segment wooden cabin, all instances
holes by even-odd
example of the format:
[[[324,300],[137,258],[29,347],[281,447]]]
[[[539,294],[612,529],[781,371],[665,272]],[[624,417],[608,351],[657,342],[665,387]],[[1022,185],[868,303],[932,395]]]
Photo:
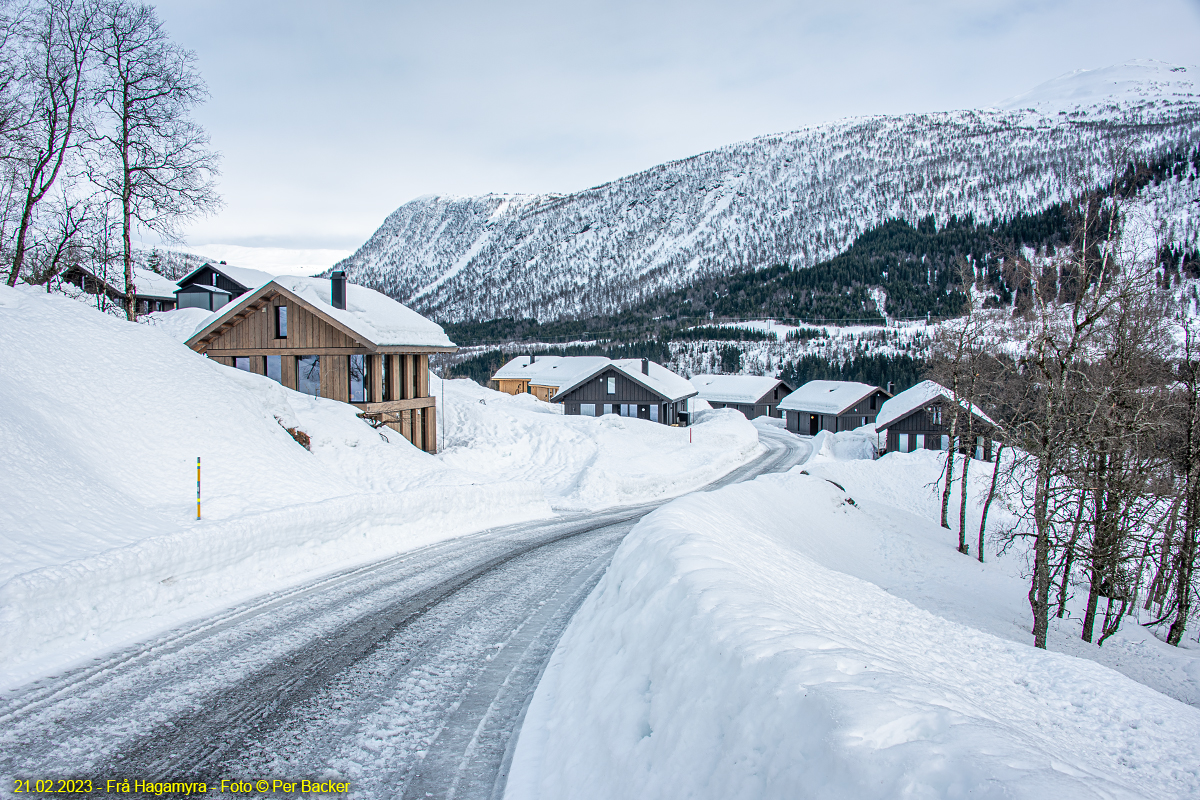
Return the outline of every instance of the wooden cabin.
[[[746,375],[694,375],[690,380],[697,390],[699,398],[705,400],[714,408],[730,408],[740,411],[749,419],[762,416],[779,417],[783,414],[778,409],[779,402],[793,391],[793,387],[778,378]]]
[[[876,421],[880,409],[891,395],[881,388],[857,382],[814,380],[805,384],[782,400],[778,406],[786,415],[785,425],[788,430],[801,435],[815,435],[822,430],[833,432],[853,430]]]
[[[658,364],[647,359],[632,359],[614,360],[602,359],[602,363],[578,376],[573,383],[563,387],[550,401],[564,405],[564,413],[571,415],[600,416],[606,414],[635,417],[669,425],[689,424],[689,416],[687,400],[697,394],[695,387],[686,379]]]
[[[393,428],[420,449],[433,453],[437,450],[435,397],[430,396],[428,361],[430,353],[456,353],[457,347],[447,338],[441,327],[392,299],[370,289],[346,283],[344,273],[334,272],[331,280],[279,276],[227,306],[187,341],[188,346],[225,365],[264,375],[298,391],[356,405],[367,420]]]
[[[179,280],[174,294],[179,308],[195,307],[215,311],[246,293],[266,284],[273,276],[262,271],[227,265],[224,261],[216,265],[206,263]]]
[[[491,382],[497,390],[512,395],[528,393],[547,403],[565,386],[573,384],[581,377],[610,362],[606,357],[573,357],[538,355],[513,357],[492,376]]]
[[[136,313],[141,314],[174,310],[176,306],[175,285],[171,280],[146,268],[134,267],[134,298]],[[113,306],[124,306],[125,298],[123,271],[119,280],[109,281],[81,265],[73,265],[59,276],[60,283],[72,285],[86,293],[97,296],[103,294]]]
[[[978,407],[957,399],[952,391],[932,381],[924,381],[888,400],[880,411],[877,422],[877,430],[886,429],[886,451],[905,453],[923,449],[946,451],[950,448],[951,415],[957,410],[960,415],[956,432],[958,452],[971,454],[975,459],[991,461],[994,441],[999,439],[1000,427]]]

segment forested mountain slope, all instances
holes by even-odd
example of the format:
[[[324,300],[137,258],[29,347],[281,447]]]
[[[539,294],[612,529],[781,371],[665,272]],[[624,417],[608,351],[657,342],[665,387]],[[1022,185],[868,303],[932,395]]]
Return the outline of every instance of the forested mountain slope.
[[[731,145],[569,195],[492,195],[470,198],[421,197],[397,209],[359,251],[338,265],[356,282],[378,288],[443,322],[529,316],[541,321],[611,314],[635,307],[700,280],[783,264],[792,269],[812,266],[839,254],[863,232],[893,218],[917,224],[931,215],[941,227],[957,216],[992,221],[1040,211],[1082,190],[1112,180],[1113,155],[1149,162],[1173,152],[1190,152],[1200,140],[1200,70],[1148,61],[1066,76],[1029,93],[1031,107],[853,119]]]

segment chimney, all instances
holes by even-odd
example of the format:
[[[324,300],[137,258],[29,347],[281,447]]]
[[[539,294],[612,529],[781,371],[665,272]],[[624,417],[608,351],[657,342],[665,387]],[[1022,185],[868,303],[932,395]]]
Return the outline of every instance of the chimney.
[[[887,391],[890,395],[894,395],[895,391],[895,385],[894,381],[889,381],[887,384]]]
[[[531,365],[535,363],[536,355],[532,352],[529,357],[529,365]]]
[[[334,308],[345,310],[346,306],[346,279],[344,271],[338,270],[331,273],[331,303]]]
[[[642,358],[642,374],[649,375],[649,358]]]

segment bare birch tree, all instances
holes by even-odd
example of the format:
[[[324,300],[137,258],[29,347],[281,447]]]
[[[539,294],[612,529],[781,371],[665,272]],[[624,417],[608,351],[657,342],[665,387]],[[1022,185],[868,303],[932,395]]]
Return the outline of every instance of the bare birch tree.
[[[176,235],[181,222],[215,209],[219,204],[213,181],[218,157],[209,147],[206,132],[189,117],[193,108],[207,97],[207,90],[195,67],[195,55],[171,42],[151,6],[121,0],[104,2],[99,51],[99,68],[95,97],[100,117],[93,141],[98,159],[91,174],[94,182],[119,209],[126,316],[136,319],[132,237],[136,227],[170,238]]]

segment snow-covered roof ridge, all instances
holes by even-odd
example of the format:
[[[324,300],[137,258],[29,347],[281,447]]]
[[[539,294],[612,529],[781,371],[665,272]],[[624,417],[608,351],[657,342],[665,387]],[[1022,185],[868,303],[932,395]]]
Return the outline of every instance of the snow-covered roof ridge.
[[[829,414],[839,414],[852,407],[865,397],[880,389],[879,387],[857,382],[820,380],[813,380],[805,384],[790,394],[780,402],[778,408],[784,410],[805,411]]]
[[[908,414],[940,397],[950,402],[955,403],[965,410],[969,410],[983,420],[998,427],[1000,426],[977,406],[960,400],[953,391],[932,380],[926,380],[898,394],[884,403],[877,416],[876,429],[881,430]]]
[[[610,367],[617,369],[631,379],[656,392],[671,402],[695,396],[698,392],[691,382],[656,362],[648,361],[649,375],[642,372],[642,358],[613,360],[603,357],[558,357],[564,360],[579,359],[580,369],[574,373],[573,381],[559,385],[558,390],[552,401],[559,395],[569,392]],[[583,359],[596,359],[589,365],[582,364]],[[520,357],[509,362],[506,367],[521,359],[528,357]],[[505,377],[498,372],[495,377]],[[537,357],[539,361],[548,357]]]
[[[692,376],[691,382],[697,390],[699,397],[710,402],[749,404],[755,403],[782,382],[779,378],[767,376],[739,375],[714,375],[703,374]]]
[[[597,369],[609,363],[609,359],[601,356],[530,356],[526,355],[513,358],[498,370],[492,377],[497,380],[528,380],[535,385],[552,387],[559,389],[576,381],[580,376],[593,374]]]
[[[139,295],[174,300],[177,287],[176,283],[170,279],[150,269],[142,267],[133,267],[135,292]]]
[[[697,395],[697,391],[694,385],[686,379],[654,361],[648,361],[649,375],[642,372],[642,358],[613,360],[612,364],[628,376],[660,393],[672,402]]]
[[[256,300],[273,286],[281,288],[341,325],[363,341],[376,347],[407,346],[456,349],[440,326],[397,301],[377,291],[356,284],[346,283],[346,309],[333,308],[331,281],[324,279],[290,276],[278,276],[256,291],[248,293],[220,309],[192,336],[193,340],[240,311],[245,305]]]
[[[211,262],[207,262],[190,272],[176,283],[181,285],[199,271],[206,268],[210,268],[223,274],[250,290],[256,289],[264,285],[274,278],[273,274],[259,270],[222,264],[215,264]]]

